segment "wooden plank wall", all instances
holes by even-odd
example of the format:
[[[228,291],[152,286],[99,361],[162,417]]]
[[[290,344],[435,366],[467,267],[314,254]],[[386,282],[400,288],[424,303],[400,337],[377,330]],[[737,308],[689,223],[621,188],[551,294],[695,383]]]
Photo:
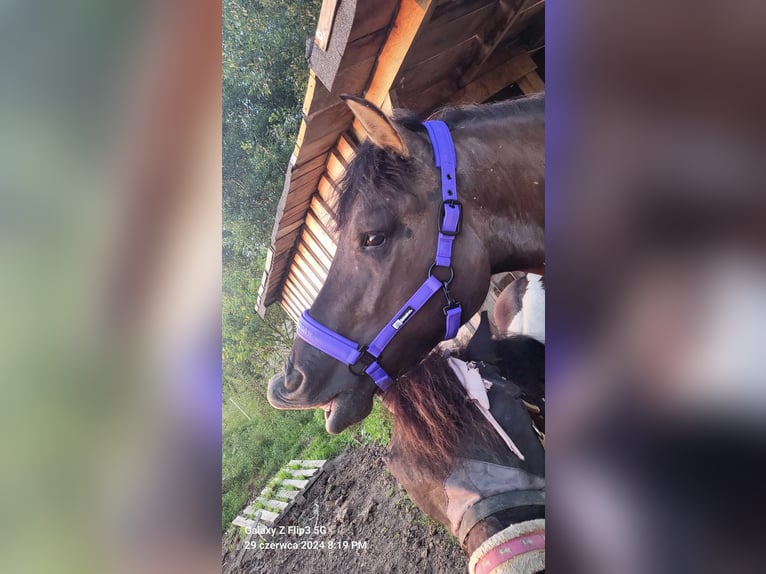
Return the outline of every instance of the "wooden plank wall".
[[[432,110],[441,106],[484,102],[506,87],[519,81],[537,68],[518,34],[534,17],[541,18],[544,3],[537,0],[525,0],[521,2],[499,2],[491,0],[469,0],[461,2],[441,2],[435,7],[432,17],[407,55],[391,91],[393,106],[418,110]]]
[[[311,68],[303,110],[303,117],[292,158],[286,174],[282,196],[277,210],[272,237],[272,259],[263,274],[257,311],[263,316],[268,305],[280,300],[293,318],[314,299],[311,289],[297,289],[297,280],[291,286],[287,280],[296,262],[296,254],[302,250],[311,252],[318,268],[314,272],[324,281],[327,265],[322,250],[334,253],[334,211],[337,198],[337,184],[344,171],[356,144],[356,135],[350,130],[353,115],[339,97],[340,93],[358,93],[364,88],[373,69],[399,3],[395,0],[382,0],[357,6],[357,0],[325,0],[320,15],[320,30],[331,24],[327,32],[322,34],[326,41],[324,49],[320,40],[310,55]],[[308,213],[312,213],[317,224],[307,225]],[[315,254],[313,250],[317,245],[321,247]]]

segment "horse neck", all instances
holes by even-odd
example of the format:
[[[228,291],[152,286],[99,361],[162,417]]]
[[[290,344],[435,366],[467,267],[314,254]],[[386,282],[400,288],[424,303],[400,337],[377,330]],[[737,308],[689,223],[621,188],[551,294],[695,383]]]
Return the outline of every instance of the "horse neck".
[[[538,268],[544,266],[544,122],[542,117],[533,116],[527,117],[512,116],[489,121],[469,122],[456,126],[453,132],[458,160],[458,193],[464,206],[464,228],[470,228],[480,239],[489,253],[493,273]]]

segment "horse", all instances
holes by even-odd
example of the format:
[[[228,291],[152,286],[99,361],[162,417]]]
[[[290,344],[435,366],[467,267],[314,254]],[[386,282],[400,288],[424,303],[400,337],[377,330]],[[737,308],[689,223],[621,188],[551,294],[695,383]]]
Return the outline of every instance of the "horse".
[[[516,279],[506,286],[497,299],[494,308],[494,322],[498,333],[502,335],[523,334],[530,336],[544,343],[545,339],[545,298],[543,276],[533,273],[528,273]]]
[[[476,406],[467,400],[466,392],[452,361],[435,352],[402,376],[394,387],[383,396],[384,404],[393,415],[394,429],[384,460],[389,470],[419,508],[453,534],[470,560],[470,572],[488,572],[488,564],[502,561],[503,569],[495,571],[527,574],[544,570],[545,490],[544,450],[540,438],[541,432],[529,414],[539,414],[544,390],[544,344],[528,336],[517,336],[497,341],[491,339],[488,319],[485,311],[480,326],[467,348],[458,354],[459,360],[476,362],[482,379],[492,382],[488,394],[490,412],[523,455],[521,459],[501,439]]]
[[[268,383],[268,401],[278,409],[324,408],[326,430],[333,435],[368,416],[376,393],[388,390],[396,376],[417,364],[442,339],[454,337],[458,327],[478,311],[488,291],[491,274],[503,271],[537,269],[544,267],[544,96],[442,110],[426,123],[410,113],[391,119],[373,104],[355,96],[343,97],[369,138],[359,147],[342,181],[337,214],[338,246],[325,282],[311,308],[302,315],[284,370]]]

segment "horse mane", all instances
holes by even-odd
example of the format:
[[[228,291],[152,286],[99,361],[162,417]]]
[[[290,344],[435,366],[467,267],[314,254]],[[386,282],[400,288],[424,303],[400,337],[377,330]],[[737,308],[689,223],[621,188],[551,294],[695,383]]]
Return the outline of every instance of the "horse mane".
[[[500,444],[496,433],[478,409],[468,398],[463,387],[447,361],[436,352],[429,355],[418,365],[400,377],[386,394],[384,400],[386,407],[393,413],[394,425],[391,442],[408,455],[416,458],[418,467],[427,469],[436,476],[444,476],[449,473],[467,437]]]
[[[477,104],[454,107],[444,107],[436,110],[426,119],[436,119],[444,121],[449,127],[455,127],[465,122],[486,121],[494,122],[499,119],[506,119],[510,117],[524,118],[537,117],[543,117],[545,112],[545,101],[544,94],[538,94],[531,96],[527,96],[485,104]]]
[[[362,143],[340,182],[336,225],[338,231],[342,230],[351,218],[352,207],[360,195],[365,203],[365,209],[372,207],[389,208],[398,200],[406,188],[405,184],[412,172],[414,163],[410,158],[404,158],[392,151],[377,147],[368,140]],[[538,95],[488,104],[441,108],[425,118],[419,114],[404,110],[398,110],[393,118],[396,124],[412,132],[426,133],[422,123],[425,119],[438,119],[444,121],[451,129],[465,122],[486,121],[494,123],[499,119],[515,116],[521,118],[544,116],[544,96]]]

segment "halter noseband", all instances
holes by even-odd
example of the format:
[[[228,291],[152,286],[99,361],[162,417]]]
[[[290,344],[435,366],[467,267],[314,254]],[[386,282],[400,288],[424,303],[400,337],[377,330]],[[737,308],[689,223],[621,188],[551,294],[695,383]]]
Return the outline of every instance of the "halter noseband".
[[[306,309],[302,314],[297,326],[297,335],[306,342],[348,366],[352,373],[358,376],[368,374],[384,393],[394,381],[378,362],[380,355],[398,332],[438,291],[442,290],[446,298],[446,304],[443,309],[446,319],[445,340],[455,337],[461,324],[461,304],[450,297],[449,286],[455,276],[451,262],[453,241],[460,232],[462,219],[462,206],[457,200],[455,148],[447,125],[441,121],[427,121],[423,123],[429,134],[434,153],[436,167],[440,168],[442,200],[438,218],[439,224],[438,239],[435,260],[428,271],[426,280],[380,331],[369,345],[361,345],[339,334],[312,318]],[[449,278],[443,282],[433,275],[433,270],[438,267],[449,269]]]

